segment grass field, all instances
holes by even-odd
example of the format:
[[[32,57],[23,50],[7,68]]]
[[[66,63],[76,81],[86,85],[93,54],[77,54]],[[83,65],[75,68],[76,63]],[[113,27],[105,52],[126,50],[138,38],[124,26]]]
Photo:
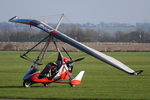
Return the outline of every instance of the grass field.
[[[26,72],[30,63],[24,60],[20,59],[19,54],[20,56],[20,52],[12,51],[0,51],[0,98],[27,98],[50,99],[89,99],[112,100],[132,100],[137,99],[141,100],[150,99],[150,52],[107,52],[106,54],[112,56],[121,61],[132,68],[136,70],[143,69],[144,71],[143,73],[138,76],[135,76],[129,75],[114,68],[109,65],[102,62],[81,52],[73,52],[69,53],[73,56],[73,58],[81,57],[85,57],[86,59],[82,61],[75,64],[74,71],[73,75],[75,76],[80,70],[85,70],[85,74],[82,81],[81,85],[77,86],[78,87],[72,88],[66,84],[53,84],[49,87],[45,87],[44,88],[42,84],[36,84],[34,85],[30,88],[23,88],[22,85],[22,78],[23,76]],[[49,60],[54,61],[55,59],[56,58],[52,58],[57,54],[54,52],[52,53],[48,53],[44,62],[46,64]],[[41,69],[45,66],[39,66],[39,69]],[[37,52],[34,52],[33,56],[37,54]]]

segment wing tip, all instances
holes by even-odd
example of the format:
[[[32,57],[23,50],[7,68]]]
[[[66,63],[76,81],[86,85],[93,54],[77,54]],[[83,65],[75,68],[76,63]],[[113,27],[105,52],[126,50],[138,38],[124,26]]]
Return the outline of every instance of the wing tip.
[[[140,70],[136,71],[132,73],[129,74],[133,75],[137,75],[141,74],[144,70]]]
[[[19,17],[16,16],[12,17],[10,20],[9,18],[9,22],[12,22],[13,20],[18,18]]]

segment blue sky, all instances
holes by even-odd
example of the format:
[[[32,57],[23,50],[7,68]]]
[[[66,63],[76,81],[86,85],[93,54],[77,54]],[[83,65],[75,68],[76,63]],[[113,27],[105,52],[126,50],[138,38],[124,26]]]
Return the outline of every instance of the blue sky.
[[[73,23],[84,23],[89,22],[93,23],[106,22],[120,22],[134,24],[137,22],[150,22],[150,0],[0,0],[0,21],[6,21],[10,18],[16,15],[17,16],[25,18],[31,18],[39,16],[44,16],[58,14],[64,13]]]

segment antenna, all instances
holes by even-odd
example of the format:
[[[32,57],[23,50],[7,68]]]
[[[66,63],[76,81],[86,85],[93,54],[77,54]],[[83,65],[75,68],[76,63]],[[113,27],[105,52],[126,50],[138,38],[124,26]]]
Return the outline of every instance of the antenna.
[[[59,20],[57,25],[55,29],[56,31],[58,29],[64,16],[64,14],[62,14],[60,20]]]

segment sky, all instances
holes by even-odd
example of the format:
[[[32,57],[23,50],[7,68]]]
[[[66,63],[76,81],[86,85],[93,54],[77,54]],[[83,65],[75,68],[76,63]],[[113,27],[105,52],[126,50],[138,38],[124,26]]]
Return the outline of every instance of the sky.
[[[14,16],[18,16],[21,18],[31,18],[43,16],[59,14],[64,13],[67,18],[73,22],[71,23],[85,23],[89,22],[92,23],[97,24],[101,22],[105,22],[107,23],[114,22],[127,23],[134,24],[140,22],[150,22],[150,0],[0,0],[0,22],[7,22],[10,18]]]

